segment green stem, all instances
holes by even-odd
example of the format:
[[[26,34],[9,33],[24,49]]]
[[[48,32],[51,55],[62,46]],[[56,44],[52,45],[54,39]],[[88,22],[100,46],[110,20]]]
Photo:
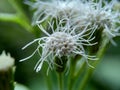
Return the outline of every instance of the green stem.
[[[76,81],[76,76],[75,78],[76,74],[77,71],[76,70],[77,62],[81,60],[81,56],[80,55],[76,55],[74,59],[73,58],[69,61],[71,61],[70,65],[70,69],[68,81],[68,90],[72,90]],[[79,73],[80,75],[80,72]]]
[[[58,73],[59,85],[59,90],[65,90],[62,88],[64,88],[63,84],[64,86],[63,81],[63,73]]]
[[[0,90],[14,90],[14,80],[13,73],[14,73],[12,68],[7,71],[0,71]]]
[[[82,73],[85,67],[86,63],[85,62],[81,62],[81,66],[77,72],[74,72],[73,77],[71,83],[72,81],[72,85],[76,85],[78,79]]]
[[[45,75],[45,79],[47,84],[48,90],[53,90],[52,87],[52,81],[50,77],[51,77],[51,73],[48,74],[50,75]]]
[[[90,67],[86,72],[85,74],[86,74],[83,78],[79,87],[78,90],[84,90],[84,89],[89,78],[89,76],[90,78],[93,71]]]
[[[83,61],[80,68],[78,72],[74,73],[74,78],[77,79],[80,75],[84,69],[86,64],[85,61]]]
[[[102,44],[102,45],[99,50],[97,54],[98,60],[94,61],[95,62],[91,65],[95,67],[99,64],[101,58],[104,54],[104,53],[106,50],[107,46],[109,42],[109,40],[105,39]],[[84,89],[86,85],[86,84],[91,76],[94,70],[93,68],[88,68],[82,80],[80,85],[79,86],[78,90],[84,90]]]
[[[16,14],[12,14],[4,13],[0,13],[0,21],[9,21],[14,22],[18,22],[18,18]]]
[[[20,15],[23,19],[24,17],[25,21],[29,22],[29,20],[27,16],[26,16],[24,11],[21,7],[20,2],[19,4],[18,0],[8,0],[9,2],[17,12],[19,16]]]
[[[8,0],[16,11],[17,12],[18,22],[19,20],[18,24],[19,24],[24,27],[24,28],[30,32],[34,32],[34,30],[33,30],[30,22],[27,16],[26,16],[24,11],[21,7],[21,6],[17,0]]]
[[[74,81],[73,75],[74,75],[75,66],[76,64],[76,60],[74,61],[75,60],[71,60],[70,69],[68,81],[68,90],[72,90]]]
[[[30,32],[33,32],[32,27],[25,21],[23,20],[25,19],[20,19],[22,18],[18,16],[20,15],[15,14],[1,13],[0,14],[0,21],[9,22],[17,23],[18,24],[23,27]]]
[[[15,72],[14,68],[15,70],[14,65],[14,59],[9,55],[11,54],[6,55],[4,51],[3,52],[0,56],[0,90],[14,90],[14,70]]]

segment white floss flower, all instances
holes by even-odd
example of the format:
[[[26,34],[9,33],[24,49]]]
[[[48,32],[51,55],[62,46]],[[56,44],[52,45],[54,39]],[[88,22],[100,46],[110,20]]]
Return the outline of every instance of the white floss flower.
[[[85,2],[85,5],[88,5],[84,7],[88,7],[85,9],[86,14],[85,12],[85,15],[81,18],[81,15],[80,17],[76,17],[76,19],[79,18],[77,19],[82,18],[81,19],[81,20],[86,21],[85,25],[88,25],[92,27],[98,27],[98,29],[95,30],[98,30],[100,28],[103,28],[103,32],[114,45],[113,39],[112,41],[112,38],[117,36],[119,35],[118,32],[120,28],[120,27],[118,27],[117,28],[116,23],[120,23],[120,12],[116,11],[113,10],[113,8],[117,1],[115,0],[113,0],[110,2],[103,0],[99,0],[98,2],[88,1]]]
[[[8,52],[7,56],[4,50],[0,56],[0,71],[6,71],[10,69],[10,68],[14,66],[14,60],[10,55]]]
[[[47,36],[39,38],[36,39],[29,43],[24,47],[22,48],[24,49],[31,45],[32,44],[36,42],[38,42],[38,45],[36,49],[30,56],[26,58],[21,60],[22,61],[26,60],[30,58],[36,53],[38,52],[40,54],[40,58],[35,67],[36,72],[40,71],[44,62],[47,62],[49,66],[48,70],[50,68],[52,69],[54,64],[57,64],[54,62],[54,58],[57,57],[62,58],[60,57],[65,56],[69,58],[72,54],[72,56],[76,55],[80,55],[84,57],[85,59],[86,57],[86,61],[88,64],[88,59],[96,60],[95,59],[95,57],[93,56],[86,55],[85,52],[83,45],[91,46],[92,45],[97,44],[95,43],[91,44],[90,41],[92,41],[94,38],[95,37],[91,38],[87,39],[87,40],[83,38],[90,34],[87,33],[85,33],[91,29],[86,29],[87,27],[82,30],[81,33],[77,34],[74,34],[74,30],[77,28],[70,29],[72,28],[69,28],[69,26],[63,26],[63,27],[58,24],[57,23],[57,27],[55,30],[54,27],[53,23],[49,23],[50,26],[52,30],[52,34],[49,34],[43,27],[43,26],[38,24],[38,26]],[[39,49],[41,48],[42,49],[42,53],[40,53]]]
[[[72,18],[77,17],[81,14],[84,14],[84,5],[81,0],[53,0],[47,1],[37,0],[33,3],[29,2],[27,3],[34,8],[35,9],[36,9],[34,13],[33,20],[33,24],[40,23],[46,20],[56,18],[60,19],[67,18],[71,19]]]

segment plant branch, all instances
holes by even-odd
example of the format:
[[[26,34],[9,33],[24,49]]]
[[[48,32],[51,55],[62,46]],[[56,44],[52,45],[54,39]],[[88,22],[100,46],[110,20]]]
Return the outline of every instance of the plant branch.
[[[98,60],[94,61],[95,62],[91,65],[95,67],[100,63],[98,62],[102,61],[100,60],[102,56],[103,56],[105,51],[106,51],[107,46],[109,42],[109,40],[108,39],[104,39],[102,43],[102,45],[99,50],[97,54]],[[82,80],[80,85],[79,86],[78,90],[84,90],[84,89],[86,85],[86,84],[91,76],[94,70],[93,68],[88,68]]]
[[[9,2],[13,7],[16,11],[17,14],[16,14],[18,18],[18,24],[19,24],[24,27],[24,28],[30,32],[34,32],[34,30],[33,29],[30,21],[26,15],[24,11],[21,7],[21,6],[17,0],[8,0]]]
[[[21,26],[27,30],[27,31],[32,32],[33,32],[32,27],[25,21],[23,20],[25,19],[23,19],[16,14],[2,13],[0,13],[0,21],[7,22],[11,22],[19,24]]]
[[[63,81],[63,73],[58,73],[59,86],[59,90],[63,90],[64,87],[63,84],[64,86]]]
[[[19,15],[23,18],[28,22],[29,22],[29,20],[27,16],[26,16],[24,11],[21,7],[21,6],[18,2],[18,0],[8,0],[10,4],[11,4],[18,14]]]

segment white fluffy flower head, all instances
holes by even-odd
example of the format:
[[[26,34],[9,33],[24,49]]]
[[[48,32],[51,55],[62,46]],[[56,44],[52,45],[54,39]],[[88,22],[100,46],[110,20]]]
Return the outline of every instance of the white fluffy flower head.
[[[78,34],[74,34],[76,33],[74,31],[77,29],[75,28],[71,28],[67,25],[62,26],[58,24],[57,23],[57,27],[56,29],[52,29],[54,28],[54,25],[50,23],[49,24],[52,30],[52,34],[49,34],[43,27],[43,26],[38,24],[38,26],[47,36],[36,39],[29,43],[24,47],[22,48],[24,49],[35,42],[38,42],[38,45],[35,51],[30,56],[26,58],[21,60],[22,61],[26,60],[30,58],[36,53],[38,52],[40,55],[40,58],[38,62],[37,63],[35,68],[36,72],[40,71],[44,62],[47,62],[49,66],[48,70],[50,68],[52,69],[54,65],[55,64],[57,64],[54,61],[55,57],[57,57],[62,58],[60,57],[65,56],[69,59],[70,56],[80,55],[81,56],[85,58],[86,58],[86,62],[88,63],[87,59],[91,59],[92,58],[93,60],[94,56],[92,56],[86,55],[84,47],[84,45],[88,45],[86,46],[97,44],[95,43],[91,44],[90,41],[92,41],[94,38],[95,37],[86,39],[83,37],[85,37],[90,34],[86,33],[86,32],[90,31],[90,29],[86,29],[87,27],[80,31],[82,32]],[[40,53],[39,48],[43,49],[42,50],[42,52]]]
[[[72,26],[79,26],[81,28],[88,25],[91,27],[97,27],[97,29],[102,28],[104,29],[103,32],[110,40],[111,41],[114,43],[112,39],[114,37],[119,36],[118,31],[120,28],[120,27],[116,27],[116,23],[120,23],[120,18],[119,20],[120,14],[120,13],[116,11],[113,10],[114,5],[117,3],[117,0],[111,0],[110,2],[103,0],[96,0],[96,2],[95,2],[91,0],[87,1],[83,0],[54,0],[46,1],[36,0],[35,3],[32,3],[31,6],[36,9],[33,18],[33,24],[39,23],[37,24],[39,24],[45,21],[46,20],[51,20],[55,18],[59,20],[65,19],[69,20]]]
[[[80,15],[79,14],[79,13],[83,14],[82,10],[83,12],[84,10],[84,5],[81,0],[53,0],[47,1],[35,0],[37,1],[33,4],[32,2],[32,4],[28,3],[29,4],[34,8],[36,9],[36,10],[33,17],[33,24],[40,23],[50,18],[51,19],[56,18],[56,17],[60,19],[65,18],[69,18],[67,17],[72,18]]]
[[[73,52],[76,48],[76,44],[75,46],[76,42],[75,39],[73,39],[75,38],[70,35],[66,33],[62,32],[56,32],[54,33],[50,36],[46,42],[46,47],[50,49],[49,50],[53,51],[53,53],[54,51],[56,55],[61,57],[62,56],[66,56],[72,53],[72,50]]]
[[[98,2],[88,1],[85,2],[88,7],[87,8],[89,7],[89,9],[85,9],[86,11],[84,12],[86,12],[82,19],[80,20],[84,21],[85,25],[87,24],[88,25],[92,27],[99,27],[95,30],[97,30],[101,28],[103,29],[103,32],[110,40],[111,41],[114,43],[112,39],[112,38],[117,36],[119,35],[118,33],[118,29],[119,31],[120,27],[116,27],[116,23],[120,23],[120,18],[119,20],[120,14],[118,11],[114,11],[113,9],[114,5],[118,2],[115,0],[113,0],[110,2],[103,0],[99,0]]]
[[[0,71],[6,71],[12,67],[14,66],[14,59],[10,56],[9,52],[7,55],[5,52],[4,50],[0,56]]]

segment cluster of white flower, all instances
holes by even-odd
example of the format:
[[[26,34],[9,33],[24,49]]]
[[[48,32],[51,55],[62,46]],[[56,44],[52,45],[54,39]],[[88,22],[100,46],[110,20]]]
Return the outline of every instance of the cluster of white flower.
[[[117,28],[115,24],[120,22],[119,16],[120,16],[119,12],[115,11],[112,10],[114,5],[116,2],[116,0],[112,0],[111,2],[100,0],[97,2],[85,0],[56,0],[46,1],[36,0],[36,2],[34,3],[29,3],[32,7],[36,9],[36,10],[33,17],[33,24],[36,24],[47,36],[35,39],[35,40],[29,43],[24,47],[22,48],[24,49],[35,42],[38,42],[38,46],[36,50],[33,53],[33,54],[26,58],[21,60],[22,61],[26,60],[32,57],[36,52],[40,53],[39,48],[42,48],[42,53],[40,54],[40,58],[37,64],[36,65],[35,69],[37,72],[40,71],[44,61],[48,62],[50,68],[52,68],[53,64],[55,64],[54,59],[56,56],[60,58],[60,57],[65,56],[69,58],[69,56],[74,55],[72,56],[79,55],[83,56],[86,60],[88,63],[87,59],[89,59],[94,58],[94,56],[92,56],[86,55],[86,53],[84,47],[85,46],[89,46],[97,44],[97,42],[95,43],[90,43],[93,39],[94,41],[95,36],[93,36],[93,33],[101,28],[103,29],[103,34],[105,34],[112,42],[112,38],[118,35],[118,32],[119,28]],[[47,21],[49,26],[52,31],[52,34],[49,34],[44,28],[42,25],[42,22],[46,22]]]
[[[89,24],[90,27],[92,27],[96,26],[98,28],[95,30],[99,30],[101,27],[103,30],[103,34],[105,34],[105,35],[112,43],[113,44],[115,45],[114,40],[113,42],[112,38],[117,36],[120,35],[119,33],[118,35],[118,29],[119,31],[120,27],[117,27],[116,24],[119,23],[120,23],[120,18],[119,20],[120,16],[120,12],[118,11],[113,10],[113,8],[117,2],[116,0],[112,0],[111,2],[108,2],[104,0],[98,0],[100,1],[96,3],[90,2],[88,4],[89,10],[88,8],[85,14],[85,18],[84,16],[83,21],[86,21],[86,24]]]
[[[44,22],[44,21],[49,19],[49,18],[51,19],[58,18],[60,19],[67,18],[71,19],[70,18],[78,17],[80,15],[79,13],[83,14],[84,8],[84,4],[79,0],[70,0],[72,1],[68,0],[54,0],[46,1],[36,0],[36,1],[33,5],[32,3],[30,4],[33,8],[37,9],[34,14],[33,20],[33,24],[40,23]],[[83,8],[80,8],[81,7]]]
[[[116,27],[116,23],[120,23],[120,18],[119,20],[120,14],[118,11],[113,10],[114,5],[118,2],[115,0],[113,0],[110,2],[103,0],[96,0],[99,2],[90,1],[86,0],[52,0],[44,2],[40,0],[37,0],[32,6],[37,9],[35,13],[34,12],[33,22],[34,24],[38,23],[39,24],[45,21],[45,20],[57,18],[61,20],[62,19],[70,20],[69,21],[72,27],[73,26],[77,26],[81,27],[84,26],[84,27],[88,25],[91,27],[97,27],[96,31],[97,30],[102,27],[104,30],[103,29],[103,34],[105,34],[112,42],[112,38],[118,35],[118,31],[120,28],[118,28]]]

